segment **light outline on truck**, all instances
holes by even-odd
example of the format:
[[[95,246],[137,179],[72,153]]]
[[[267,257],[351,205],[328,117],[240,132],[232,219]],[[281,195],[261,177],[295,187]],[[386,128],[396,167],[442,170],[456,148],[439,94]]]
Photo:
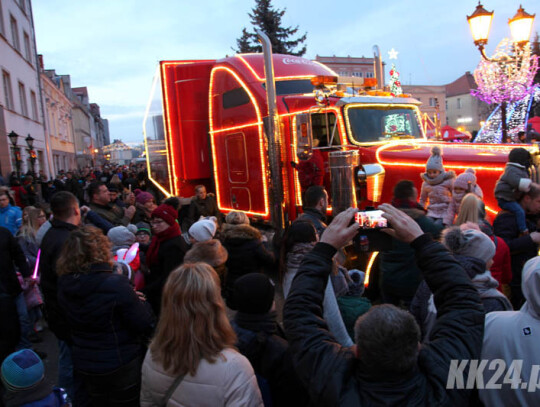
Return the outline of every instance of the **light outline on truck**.
[[[218,175],[218,161],[216,155],[216,150],[214,137],[216,137],[216,130],[214,130],[213,117],[213,105],[212,101],[215,73],[221,70],[225,71],[231,74],[236,80],[245,90],[254,106],[257,117],[258,134],[259,138],[260,159],[263,185],[263,195],[265,212],[243,211],[248,214],[261,216],[265,217],[269,217],[269,207],[267,185],[267,175],[266,166],[264,160],[264,149],[265,143],[264,138],[264,134],[262,126],[262,118],[259,107],[253,94],[234,70],[224,66],[216,66],[212,68],[210,75],[209,94],[209,133],[210,137],[212,154],[214,179],[216,184],[216,192],[218,207],[226,211],[233,211],[236,209],[227,207],[222,204],[220,187]]]

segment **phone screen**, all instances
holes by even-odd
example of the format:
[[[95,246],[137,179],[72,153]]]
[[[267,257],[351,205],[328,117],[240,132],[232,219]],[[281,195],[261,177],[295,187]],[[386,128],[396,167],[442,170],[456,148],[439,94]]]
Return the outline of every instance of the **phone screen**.
[[[374,210],[372,211],[363,211],[355,213],[355,221],[361,225],[362,229],[373,229],[386,228],[388,224],[386,218],[382,217],[383,212],[380,210]]]

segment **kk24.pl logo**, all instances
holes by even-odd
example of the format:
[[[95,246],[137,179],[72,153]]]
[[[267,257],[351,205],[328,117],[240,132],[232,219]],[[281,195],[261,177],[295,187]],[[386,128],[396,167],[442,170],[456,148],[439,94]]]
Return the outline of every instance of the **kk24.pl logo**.
[[[513,360],[509,366],[503,359],[494,359],[492,360],[452,360],[449,369],[447,384],[447,389],[471,389],[476,388],[490,390],[496,390],[508,386],[512,389],[519,389],[533,392],[540,389],[540,365],[532,365],[526,368],[528,372],[523,371],[523,360]],[[466,383],[465,381],[465,373],[467,373]]]

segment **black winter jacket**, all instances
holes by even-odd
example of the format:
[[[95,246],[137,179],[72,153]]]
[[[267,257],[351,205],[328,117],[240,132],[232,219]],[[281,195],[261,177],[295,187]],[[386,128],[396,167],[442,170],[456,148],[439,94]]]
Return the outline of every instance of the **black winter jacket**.
[[[23,276],[28,278],[30,275],[30,270],[28,266],[26,258],[22,249],[16,239],[7,228],[0,227],[0,283],[3,287],[3,291],[14,298],[22,292],[16,273],[15,266],[16,265]]]
[[[125,276],[113,273],[110,264],[93,264],[88,273],[69,274],[61,276],[58,281],[58,302],[65,311],[71,330],[73,343],[72,354],[74,366],[77,370],[89,373],[107,373],[126,365],[137,357],[145,355],[145,340],[149,338],[153,331],[155,319],[148,303],[140,300]]]
[[[377,378],[372,376],[370,372],[363,370],[352,349],[341,347],[328,332],[326,323],[322,318],[322,301],[327,280],[332,267],[332,257],[336,251],[332,246],[319,242],[312,252],[305,256],[299,271],[293,282],[284,310],[284,322],[296,369],[303,383],[307,386],[313,404],[319,406],[358,406],[369,405],[446,406],[467,405],[470,390],[446,390],[451,359],[476,359],[480,358],[484,324],[484,314],[480,299],[464,270],[441,244],[432,240],[428,235],[422,235],[411,244],[416,251],[419,266],[429,286],[434,293],[439,315],[432,332],[432,343],[422,346],[417,361],[417,368],[406,375],[399,376],[390,374]],[[466,383],[467,372],[463,376]]]
[[[66,341],[70,342],[70,335],[69,328],[65,319],[65,314],[58,304],[57,295],[57,284],[56,263],[59,257],[64,244],[73,230],[78,229],[75,225],[54,219],[51,222],[51,227],[42,239],[41,247],[41,255],[39,267],[41,288],[44,296],[45,306],[47,311],[48,323],[50,330],[55,334],[57,338]]]
[[[312,222],[319,236],[319,238],[327,227],[326,223],[326,218],[325,214],[314,208],[305,208],[304,211],[297,219],[308,220]]]
[[[222,232],[223,246],[227,249],[228,257],[226,264],[227,268],[227,274],[225,278],[225,290],[224,295],[227,299],[229,307],[231,307],[230,300],[235,281],[240,277],[246,274],[256,272],[263,272],[265,268],[269,268],[274,265],[275,261],[274,254],[266,249],[261,239],[261,235],[259,231],[251,226],[247,225],[229,225],[225,224]]]
[[[254,315],[238,312],[231,324],[237,335],[236,347],[250,362],[256,374],[268,381],[274,406],[293,407],[306,405],[308,398],[306,390],[298,378],[292,362],[292,356],[289,350],[288,344],[281,329],[275,320],[275,312],[264,315]]]
[[[514,214],[508,211],[500,211],[497,215],[493,222],[493,230],[495,235],[502,238],[507,244],[510,250],[511,256],[512,280],[512,285],[521,287],[521,276],[523,267],[526,262],[537,255],[538,250],[538,246],[529,235],[524,235],[520,236],[520,232],[518,228],[516,219]],[[526,222],[529,232],[536,231],[536,225],[527,218]]]
[[[161,297],[163,289],[169,275],[175,268],[182,264],[185,254],[189,250],[189,246],[182,235],[161,243],[158,252],[158,262],[154,264],[150,267],[149,274],[145,276],[146,282],[144,289],[142,291],[146,294],[148,301],[151,305],[156,315],[159,316],[161,304]]]

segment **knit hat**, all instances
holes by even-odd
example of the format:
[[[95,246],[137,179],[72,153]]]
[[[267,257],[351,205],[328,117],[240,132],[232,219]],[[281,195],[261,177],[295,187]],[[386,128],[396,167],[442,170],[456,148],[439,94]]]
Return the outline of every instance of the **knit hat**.
[[[526,167],[529,167],[531,163],[531,155],[529,151],[524,148],[518,147],[520,148],[515,148],[511,150],[508,156],[508,161],[514,163],[516,163],[522,165]]]
[[[459,175],[457,177],[454,182],[454,188],[456,187],[461,188],[469,192],[473,192],[474,185],[476,185],[477,179],[475,175],[475,170],[469,167],[466,171]]]
[[[203,242],[209,240],[213,238],[217,230],[217,224],[216,226],[217,219],[214,217],[210,217],[198,221],[190,227],[188,232],[190,236],[198,242]]]
[[[145,233],[151,236],[151,228],[149,224],[145,222],[140,222],[135,225],[137,227],[137,231],[136,234],[143,233]]]
[[[213,267],[217,267],[225,264],[228,258],[228,253],[219,240],[213,239],[202,242],[196,242],[186,254],[184,258],[184,263],[190,263],[203,262],[208,264]]]
[[[431,150],[431,155],[426,164],[426,170],[437,170],[443,172],[445,171],[443,166],[442,153],[441,148],[438,146],[433,146]]]
[[[33,351],[29,349],[23,349],[11,354],[3,361],[1,368],[2,381],[7,389],[11,391],[18,391],[31,389],[38,385],[44,378],[44,367],[43,363],[37,354]]]
[[[143,191],[139,189],[135,189],[134,193],[136,198],[136,202],[142,205],[143,205],[149,201],[154,200],[154,196],[151,193]]]
[[[113,246],[130,246],[136,241],[135,236],[127,227],[123,226],[118,226],[110,229],[107,234],[108,239],[112,242]]]
[[[261,273],[249,273],[237,279],[234,284],[232,295],[233,303],[236,309],[240,312],[251,314],[265,314],[269,312],[272,306],[274,299],[274,285],[268,277]]]
[[[172,226],[176,221],[178,214],[176,210],[171,206],[166,204],[161,204],[152,212],[151,216],[152,218],[157,217],[164,220],[167,223]]]
[[[445,229],[442,234],[442,242],[452,253],[470,257],[477,258],[485,262],[487,262],[493,258],[495,254],[496,248],[491,239],[484,233],[478,230],[472,229],[461,231],[459,227],[450,227],[452,228]]]
[[[250,223],[249,219],[245,213],[244,212],[240,212],[232,211],[226,215],[225,221],[228,224],[236,225],[245,224],[249,225]]]

